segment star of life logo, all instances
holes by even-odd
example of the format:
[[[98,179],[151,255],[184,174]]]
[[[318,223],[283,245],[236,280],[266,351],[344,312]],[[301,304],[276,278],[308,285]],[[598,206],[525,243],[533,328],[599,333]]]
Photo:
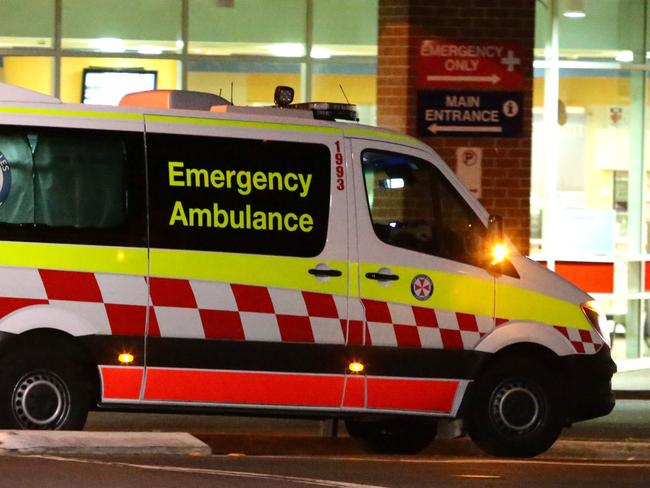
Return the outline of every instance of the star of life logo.
[[[0,151],[0,206],[8,199],[11,187],[11,169],[7,160],[5,156]]]
[[[428,299],[432,294],[434,286],[431,279],[426,275],[421,274],[414,277],[411,283],[411,290],[414,297],[419,300],[423,301]]]

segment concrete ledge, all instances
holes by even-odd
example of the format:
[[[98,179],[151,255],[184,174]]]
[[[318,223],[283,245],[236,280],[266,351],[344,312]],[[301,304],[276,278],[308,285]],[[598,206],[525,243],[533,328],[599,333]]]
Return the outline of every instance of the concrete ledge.
[[[0,430],[0,454],[18,453],[23,454],[97,454],[126,455],[145,454],[206,455],[212,454],[209,446],[187,433],[170,433],[98,432],[60,431],[42,431]]]
[[[195,434],[210,446],[214,454],[227,454],[238,453],[246,455],[301,455],[322,456],[369,455],[360,442],[347,437],[331,438],[321,438],[316,436],[296,435],[224,434]],[[561,459],[622,460],[650,460],[650,442],[636,441],[576,440],[562,439],[557,441],[551,449],[537,458],[542,459]],[[481,457],[490,457],[484,453],[467,437],[455,439],[437,439],[421,454],[425,456]]]
[[[638,441],[617,441],[595,440],[559,440],[545,453],[541,457],[581,458],[585,458],[601,460],[625,460],[650,461],[650,442]]]
[[[650,400],[650,390],[615,390],[614,392],[616,400]]]

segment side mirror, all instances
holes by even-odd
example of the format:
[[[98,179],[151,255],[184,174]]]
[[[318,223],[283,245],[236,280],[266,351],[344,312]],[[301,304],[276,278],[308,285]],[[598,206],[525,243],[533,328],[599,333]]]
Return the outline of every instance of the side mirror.
[[[504,233],[503,218],[499,215],[490,215],[488,221],[488,241],[491,245],[495,243],[502,243],[504,240]]]

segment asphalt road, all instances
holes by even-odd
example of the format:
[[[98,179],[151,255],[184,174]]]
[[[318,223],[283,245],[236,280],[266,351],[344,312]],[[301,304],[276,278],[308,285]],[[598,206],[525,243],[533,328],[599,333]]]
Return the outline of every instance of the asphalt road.
[[[395,457],[348,456],[327,457],[293,456],[266,457],[250,456],[168,457],[94,458],[68,458],[49,456],[0,456],[1,486],[64,488],[80,486],[87,488],[125,486],[148,486],[158,488],[186,486],[197,487],[243,487],[287,488],[305,486],[343,488],[489,487],[510,488],[584,487],[593,488],[638,488],[646,485],[650,475],[650,463],[628,462],[599,462],[556,460],[500,460],[479,458],[412,457],[403,459]]]

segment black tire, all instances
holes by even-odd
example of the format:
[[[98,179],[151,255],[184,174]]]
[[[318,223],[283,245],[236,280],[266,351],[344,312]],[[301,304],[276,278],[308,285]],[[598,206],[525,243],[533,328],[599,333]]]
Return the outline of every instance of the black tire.
[[[417,454],[429,446],[435,437],[437,428],[435,423],[419,423],[400,420],[369,422],[350,420],[346,420],[345,424],[349,435],[354,438],[359,439],[370,452],[386,454]]]
[[[561,406],[561,379],[553,376],[542,363],[520,357],[510,357],[499,361],[483,374],[474,385],[467,420],[467,430],[472,439],[487,453],[498,456],[519,457],[532,457],[542,453],[551,447],[560,435],[564,422],[564,416]]]
[[[80,430],[84,427],[90,405],[92,388],[83,373],[83,368],[69,359],[65,354],[42,350],[31,350],[27,351],[17,351],[4,358],[0,364],[0,427],[14,429],[53,430]]]

